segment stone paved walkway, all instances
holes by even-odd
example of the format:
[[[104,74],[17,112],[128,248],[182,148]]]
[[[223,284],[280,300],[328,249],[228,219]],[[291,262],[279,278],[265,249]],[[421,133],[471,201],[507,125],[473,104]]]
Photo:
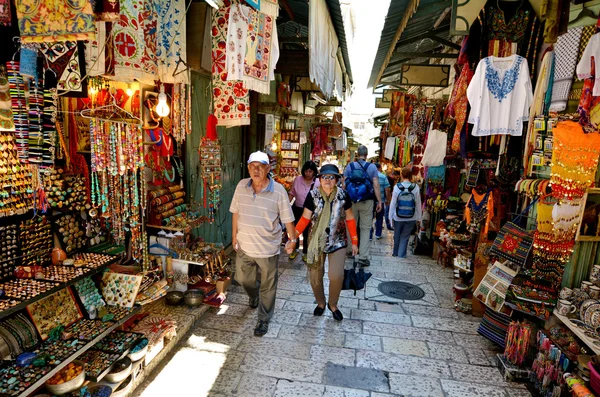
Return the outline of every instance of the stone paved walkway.
[[[232,286],[226,302],[220,309],[211,309],[197,322],[191,334],[174,351],[169,362],[159,368],[136,391],[134,395],[144,397],[186,396],[365,397],[404,396],[425,397],[522,397],[530,395],[522,385],[504,381],[495,364],[496,347],[476,333],[480,319],[455,312],[452,301],[452,270],[444,270],[429,258],[412,256],[403,260],[391,257],[391,233],[384,231],[384,239],[373,241],[371,266],[367,269],[374,274],[366,288],[355,295],[350,291],[343,291],[339,306],[345,317],[341,323],[335,322],[328,311],[324,317],[313,317],[315,303],[300,256],[292,263],[282,254],[275,316],[265,337],[257,339],[252,333],[256,320],[256,311],[249,309],[247,297],[239,286]],[[376,287],[380,282],[399,279],[419,285],[427,293],[422,300],[405,302],[382,296]]]

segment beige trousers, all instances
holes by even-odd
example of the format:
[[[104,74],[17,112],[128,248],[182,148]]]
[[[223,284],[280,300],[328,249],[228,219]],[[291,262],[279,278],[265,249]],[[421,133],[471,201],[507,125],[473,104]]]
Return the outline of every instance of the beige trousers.
[[[330,306],[336,307],[338,302],[343,283],[344,273],[344,267],[346,256],[346,250],[342,248],[332,253],[320,255],[320,266],[317,268],[309,269],[309,280],[318,305],[325,306],[326,300],[323,281],[325,270],[324,262],[327,254],[328,260],[328,277],[330,281],[329,288],[329,302]]]
[[[374,200],[366,200],[368,201],[353,203],[352,208],[353,214],[356,220],[357,228],[357,233],[359,237],[359,251],[358,260],[363,261],[368,260],[370,256],[370,249],[371,245],[370,236],[370,231],[373,224],[374,204]],[[351,251],[350,243],[349,245],[350,251]]]

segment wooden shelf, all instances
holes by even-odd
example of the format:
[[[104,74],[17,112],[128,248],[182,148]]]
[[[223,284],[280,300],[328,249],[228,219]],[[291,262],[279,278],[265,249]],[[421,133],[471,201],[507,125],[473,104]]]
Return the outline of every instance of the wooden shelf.
[[[26,396],[31,394],[39,388],[43,386],[45,382],[57,373],[63,368],[82,354],[94,346],[98,342],[106,337],[111,332],[120,326],[135,314],[141,310],[141,306],[134,306],[130,314],[122,319],[116,322],[107,329],[68,358],[63,361],[41,378],[19,394],[19,396]],[[18,367],[14,364],[17,371]]]
[[[594,351],[595,354],[600,354],[600,339],[595,340],[586,335],[582,329],[576,325],[568,318],[559,314],[554,310],[553,315],[559,320],[568,328],[587,346]]]
[[[23,301],[17,305],[9,308],[0,312],[0,319],[8,316],[16,312],[25,309],[29,305],[72,285],[83,279],[94,275],[102,271],[107,267],[115,263],[119,260],[119,257],[115,257],[114,259],[99,267],[94,269],[90,269],[82,275],[74,278],[64,283],[61,283],[43,280],[37,280],[55,284],[56,286],[45,292],[37,295],[30,299]],[[8,282],[11,278],[4,280]]]

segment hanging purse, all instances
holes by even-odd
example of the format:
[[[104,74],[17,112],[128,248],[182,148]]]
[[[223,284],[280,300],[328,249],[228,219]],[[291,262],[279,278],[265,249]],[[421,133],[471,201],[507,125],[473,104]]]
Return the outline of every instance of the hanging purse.
[[[476,186],[479,175],[480,168],[479,164],[477,160],[474,160],[469,170],[468,177],[466,183],[465,182],[465,187],[469,188],[473,188]]]
[[[490,250],[490,253],[510,261],[519,266],[524,267],[526,263],[533,244],[533,231],[528,231],[515,224],[523,215],[527,213],[537,200],[537,197],[513,222],[509,221],[504,224],[498,233]]]

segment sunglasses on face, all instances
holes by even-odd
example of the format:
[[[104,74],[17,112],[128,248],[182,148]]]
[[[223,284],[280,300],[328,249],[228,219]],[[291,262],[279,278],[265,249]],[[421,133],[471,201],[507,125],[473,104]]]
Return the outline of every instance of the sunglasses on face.
[[[322,178],[320,179],[325,180],[334,180],[337,178],[333,175],[324,175],[320,177]]]

